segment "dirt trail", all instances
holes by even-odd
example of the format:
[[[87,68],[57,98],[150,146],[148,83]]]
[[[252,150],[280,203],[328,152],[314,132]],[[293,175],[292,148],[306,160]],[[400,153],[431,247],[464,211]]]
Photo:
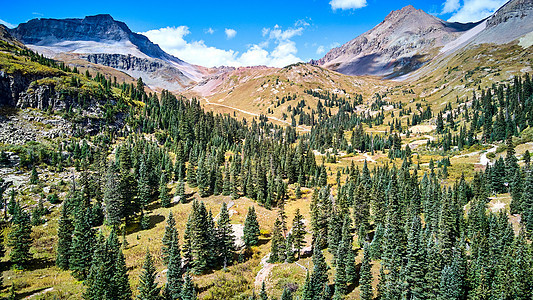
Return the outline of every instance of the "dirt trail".
[[[483,153],[482,154],[480,157],[479,165],[480,164],[486,166],[488,165],[489,166],[493,164],[489,161],[491,160],[487,158],[487,154],[493,152],[495,152],[497,148],[495,145],[491,145],[494,147],[490,149]]]
[[[261,288],[262,283],[268,278],[268,276],[275,265],[276,264],[269,263],[268,260],[270,257],[270,253],[266,254],[261,260],[261,263],[262,267],[257,274],[255,280],[255,285],[257,288]]]
[[[237,108],[226,105],[225,104],[215,103],[210,102],[207,98],[204,98],[205,102],[206,100],[206,105],[212,105],[224,107],[241,112],[247,114],[258,117],[260,116],[259,114],[247,111]],[[290,125],[291,125],[291,123],[287,121],[280,119],[276,117],[266,116],[269,119],[283,123]],[[310,129],[304,127],[300,125],[296,127],[306,132],[310,132]]]
[[[366,159],[368,161],[374,163],[378,162],[372,158],[369,154],[365,152],[363,155]]]

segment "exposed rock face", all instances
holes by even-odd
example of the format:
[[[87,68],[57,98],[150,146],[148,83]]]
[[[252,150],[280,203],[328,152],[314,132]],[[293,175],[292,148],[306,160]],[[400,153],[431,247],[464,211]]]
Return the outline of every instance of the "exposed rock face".
[[[167,89],[173,91],[180,91],[201,80],[209,73],[208,69],[192,65],[164,52],[159,46],[151,42],[146,36],[132,32],[125,23],[114,20],[110,15],[87,16],[83,19],[34,19],[20,25],[16,28],[10,30],[12,35],[20,40],[33,50],[53,58],[61,54],[86,57],[90,62],[106,65],[121,70],[133,77],[141,77],[146,84],[155,89]]]
[[[0,71],[0,105],[12,106],[14,107],[18,106],[21,94],[25,92],[29,86],[31,82],[43,78],[35,75],[28,75],[24,76],[21,74],[8,74],[1,70]]]
[[[108,13],[94,16],[88,16],[83,19],[34,19],[20,25],[11,31],[13,36],[26,44],[44,46],[54,44],[61,41],[91,41],[100,42],[104,41],[123,42],[130,42],[138,48],[141,52],[150,57],[164,59],[171,59],[181,63],[182,61],[165,53],[159,46],[151,42],[146,36],[132,32],[125,23],[114,20]]]
[[[147,72],[154,72],[164,67],[162,62],[155,61],[151,61],[147,59],[135,57],[130,55],[112,54],[91,54],[87,56],[87,60],[90,62],[107,66],[118,69],[125,70],[135,70]]]
[[[486,28],[478,34],[471,40],[473,44],[491,43],[502,44],[508,43],[525,35],[530,34],[533,30],[533,1],[529,0],[511,0],[499,9],[491,16],[486,20]]]
[[[503,6],[490,17],[487,21],[487,28],[493,27],[505,22],[507,22],[512,19],[519,19],[519,20],[530,17],[533,10],[533,1],[529,0],[516,0],[509,2]]]
[[[463,32],[475,26],[474,24],[449,23],[428,14],[409,5],[397,11],[392,11],[385,20],[369,31],[341,46],[330,51],[320,60],[310,62],[350,75],[374,75],[391,77],[407,73],[418,68],[432,57],[435,53],[434,49],[441,46],[454,39]]]

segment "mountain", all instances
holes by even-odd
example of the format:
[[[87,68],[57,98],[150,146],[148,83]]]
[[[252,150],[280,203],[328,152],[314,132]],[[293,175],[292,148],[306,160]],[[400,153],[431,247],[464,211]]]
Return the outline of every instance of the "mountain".
[[[157,45],[151,42],[146,36],[132,32],[125,23],[114,20],[108,13],[94,16],[88,16],[83,19],[34,19],[20,25],[10,31],[11,34],[32,49],[53,58],[62,55],[63,60],[75,60],[81,57],[89,62],[109,66],[122,71],[134,77],[142,77],[144,82],[153,88],[163,88],[175,91],[179,91],[201,80],[209,71],[208,69],[190,64],[165,52]]]
[[[520,39],[520,44],[528,46],[533,43],[533,2],[529,0],[511,0],[504,5],[492,15],[485,19],[475,23],[455,23],[447,22],[428,14],[409,5],[397,11],[393,11],[379,24],[372,29],[341,46],[331,50],[322,58],[318,60],[312,60],[311,63],[331,69],[347,75],[374,75],[386,78],[393,78],[410,73],[435,59],[441,59],[445,56],[459,50],[463,50],[467,47],[483,44],[504,44]]]
[[[382,22],[372,29],[341,46],[331,50],[322,58],[312,63],[349,75],[372,75],[392,77],[406,73],[418,68],[437,53],[435,49],[453,40],[461,34],[477,24],[466,24],[445,22],[436,17],[426,13],[409,5],[397,11],[392,11]]]

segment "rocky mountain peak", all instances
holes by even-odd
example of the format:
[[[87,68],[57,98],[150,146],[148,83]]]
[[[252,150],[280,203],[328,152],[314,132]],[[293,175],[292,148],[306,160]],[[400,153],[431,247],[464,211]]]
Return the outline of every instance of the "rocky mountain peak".
[[[420,67],[430,58],[428,54],[437,48],[454,39],[464,31],[471,28],[476,24],[463,24],[446,22],[421,10],[409,5],[399,10],[390,12],[384,20],[372,29],[341,46],[330,51],[320,60],[310,62],[350,75],[366,75],[393,76],[404,74]]]
[[[524,18],[529,17],[533,14],[533,1],[529,0],[511,0],[495,12],[487,21],[487,27],[493,27],[505,22],[515,19],[519,20]]]

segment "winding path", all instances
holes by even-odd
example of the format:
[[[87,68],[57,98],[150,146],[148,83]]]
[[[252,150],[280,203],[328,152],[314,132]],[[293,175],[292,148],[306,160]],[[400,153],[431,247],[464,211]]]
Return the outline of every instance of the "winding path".
[[[219,106],[227,108],[241,112],[247,114],[258,117],[260,116],[259,114],[247,111],[237,108],[223,104],[210,102],[207,98],[202,98],[207,102],[204,104],[208,105],[212,105]],[[268,119],[291,125],[291,122],[286,121],[278,118],[270,116],[266,116]],[[306,132],[310,132],[310,129],[304,127],[300,125],[296,127]]]
[[[481,154],[479,164],[486,166],[489,166],[493,164],[493,163],[490,162],[490,159],[487,158],[487,154],[493,152],[495,152],[497,148],[495,145],[491,145],[494,147]]]

